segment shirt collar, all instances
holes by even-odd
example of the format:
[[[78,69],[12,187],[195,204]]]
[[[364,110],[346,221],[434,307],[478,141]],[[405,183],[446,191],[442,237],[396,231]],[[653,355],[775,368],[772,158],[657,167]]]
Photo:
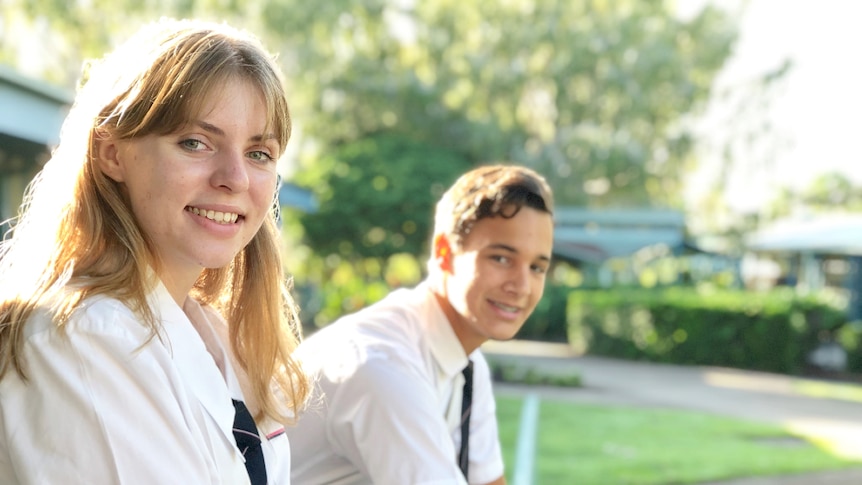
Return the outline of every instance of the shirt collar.
[[[422,321],[432,355],[439,365],[442,372],[448,376],[454,376],[461,372],[468,363],[468,357],[456,335],[430,287],[427,282],[418,286],[415,290],[424,296],[425,302],[425,317]]]
[[[225,382],[225,377],[221,375],[215,363],[206,366],[207,359],[212,358],[201,337],[183,310],[176,302],[159,279],[148,296],[148,301],[161,323],[161,329],[176,369],[191,392],[195,395],[202,406],[217,424],[223,435],[228,439],[234,439],[231,427],[235,411],[230,400],[231,396],[226,385],[220,386],[212,383]]]

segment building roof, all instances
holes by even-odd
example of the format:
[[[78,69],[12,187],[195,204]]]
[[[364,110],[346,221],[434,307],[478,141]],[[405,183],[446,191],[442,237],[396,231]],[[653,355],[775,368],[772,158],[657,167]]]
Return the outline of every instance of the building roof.
[[[555,210],[554,254],[564,259],[589,263],[600,263],[610,258],[629,256],[646,247],[663,244],[675,250],[685,247],[685,217],[682,212],[662,209],[613,209],[605,210],[570,207],[562,207]]]
[[[318,208],[318,203],[313,193],[309,190],[298,186],[290,182],[284,182],[279,189],[278,196],[279,204],[282,206],[296,208],[307,213],[315,213]]]
[[[0,104],[3,108],[0,112],[0,133],[24,140],[48,146],[55,145],[59,139],[60,128],[73,99],[72,93],[42,81],[28,78],[15,71],[9,66],[0,65]]]
[[[790,218],[778,221],[750,235],[747,239],[747,248],[756,251],[779,252],[804,252],[818,254],[849,255],[862,255],[862,214],[834,213],[836,214],[821,214],[804,217]]]

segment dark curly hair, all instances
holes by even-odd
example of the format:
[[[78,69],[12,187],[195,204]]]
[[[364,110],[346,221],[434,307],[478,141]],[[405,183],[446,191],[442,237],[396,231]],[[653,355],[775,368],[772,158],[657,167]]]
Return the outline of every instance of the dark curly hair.
[[[524,206],[552,214],[553,200],[552,191],[543,177],[529,168],[511,165],[492,165],[477,168],[461,176],[443,195],[436,207],[434,235],[443,234],[447,235],[453,245],[460,246],[477,221],[490,217],[513,218]]]

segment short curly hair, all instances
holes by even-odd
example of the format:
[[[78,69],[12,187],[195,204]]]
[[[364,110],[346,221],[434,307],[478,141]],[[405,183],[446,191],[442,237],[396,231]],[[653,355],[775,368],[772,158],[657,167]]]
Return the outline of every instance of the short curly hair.
[[[436,207],[433,237],[441,234],[446,235],[453,246],[460,247],[476,222],[487,217],[513,218],[524,206],[553,215],[553,196],[550,187],[542,176],[529,168],[512,165],[490,165],[477,168],[461,176],[442,196]]]

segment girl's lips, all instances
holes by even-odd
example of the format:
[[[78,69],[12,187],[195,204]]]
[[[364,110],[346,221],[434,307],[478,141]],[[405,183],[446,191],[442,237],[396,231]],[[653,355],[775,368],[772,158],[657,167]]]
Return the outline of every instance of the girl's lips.
[[[222,224],[233,224],[241,217],[237,213],[206,210],[191,206],[187,206],[186,210],[198,215]]]

